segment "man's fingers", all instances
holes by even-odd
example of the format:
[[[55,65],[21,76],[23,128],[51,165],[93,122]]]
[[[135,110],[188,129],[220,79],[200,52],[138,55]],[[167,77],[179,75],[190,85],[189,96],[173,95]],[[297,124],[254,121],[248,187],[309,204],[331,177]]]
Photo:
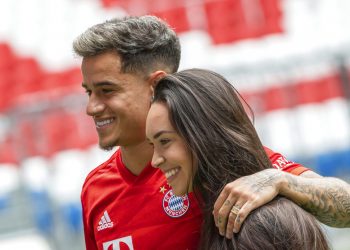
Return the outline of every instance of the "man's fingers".
[[[253,206],[253,203],[249,202],[246,202],[242,207],[238,213],[234,222],[233,228],[232,232],[234,233],[238,233],[240,229],[242,224],[247,217],[250,213],[252,211],[257,207]]]
[[[233,206],[236,202],[236,198],[232,196],[229,196],[224,202],[222,206],[219,210],[217,217],[218,217],[217,226],[221,235],[223,236],[226,234],[226,230],[227,224],[230,214],[230,212]]]
[[[231,239],[233,236],[233,230],[236,219],[237,218],[240,211],[240,204],[239,206],[237,202],[231,209],[229,215],[226,228],[226,238]]]
[[[219,210],[222,206],[227,198],[229,194],[229,192],[227,192],[225,188],[221,191],[221,192],[216,201],[214,204],[214,209],[213,213],[216,214],[217,214]]]
[[[219,212],[221,208],[222,208],[226,200],[228,199],[229,193],[225,187],[220,194],[216,201],[214,205],[214,208],[213,213],[215,222],[218,227],[219,221]]]

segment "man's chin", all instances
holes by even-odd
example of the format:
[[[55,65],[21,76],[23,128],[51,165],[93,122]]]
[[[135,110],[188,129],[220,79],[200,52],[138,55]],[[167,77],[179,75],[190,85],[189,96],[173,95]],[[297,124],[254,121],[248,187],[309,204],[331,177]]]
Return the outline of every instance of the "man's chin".
[[[99,144],[99,146],[102,150],[109,151],[113,150],[116,146],[116,142],[114,143],[104,143],[100,141]]]

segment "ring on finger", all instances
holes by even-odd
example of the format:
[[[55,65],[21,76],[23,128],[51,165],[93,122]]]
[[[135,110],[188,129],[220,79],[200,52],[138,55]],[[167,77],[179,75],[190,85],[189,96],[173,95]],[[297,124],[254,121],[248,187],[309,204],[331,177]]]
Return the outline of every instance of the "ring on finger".
[[[236,206],[233,206],[230,212],[231,213],[235,215],[237,215],[239,212],[240,208],[239,207],[235,205]]]

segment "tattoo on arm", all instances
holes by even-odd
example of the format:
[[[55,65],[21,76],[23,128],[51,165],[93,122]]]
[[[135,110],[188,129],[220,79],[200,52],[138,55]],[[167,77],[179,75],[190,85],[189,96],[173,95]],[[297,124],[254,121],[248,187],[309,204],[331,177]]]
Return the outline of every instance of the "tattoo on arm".
[[[342,182],[332,178],[313,179],[309,185],[297,180],[291,176],[287,176],[288,184],[289,189],[295,192],[297,192],[304,197],[303,201],[298,202],[301,207],[312,214],[321,222],[329,226],[338,227],[350,227],[350,192]]]
[[[266,174],[265,172],[263,176],[262,173],[260,173],[262,176],[256,177],[256,182],[253,186],[254,190],[254,192],[259,192],[263,189],[267,187],[269,187],[273,186],[274,181],[275,181],[277,177],[278,179],[279,173],[276,173],[276,172],[271,175],[271,174],[267,172]]]

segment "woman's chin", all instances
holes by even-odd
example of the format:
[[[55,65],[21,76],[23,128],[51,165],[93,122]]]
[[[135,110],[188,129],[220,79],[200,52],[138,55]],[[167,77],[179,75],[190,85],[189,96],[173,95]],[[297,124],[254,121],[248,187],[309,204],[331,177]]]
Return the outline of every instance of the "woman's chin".
[[[173,189],[173,194],[176,196],[180,197],[186,195],[186,192],[183,192],[176,190]]]

